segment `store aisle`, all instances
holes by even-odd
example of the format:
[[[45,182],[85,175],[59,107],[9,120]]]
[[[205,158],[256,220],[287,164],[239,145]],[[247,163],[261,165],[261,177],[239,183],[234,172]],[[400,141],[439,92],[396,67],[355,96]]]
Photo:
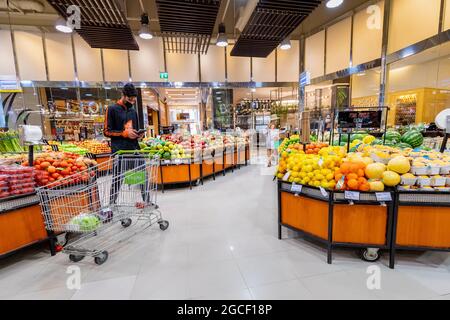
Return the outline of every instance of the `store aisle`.
[[[352,250],[336,251],[333,265],[327,265],[324,248],[294,237],[294,233],[286,233],[287,240],[279,241],[277,237],[277,216],[276,183],[272,181],[271,170],[261,165],[254,164],[223,176],[206,180],[204,185],[196,187],[191,191],[187,189],[169,190],[159,198],[161,208],[166,219],[170,221],[170,228],[163,233],[157,227],[135,237],[111,251],[109,260],[102,266],[95,265],[91,259],[86,259],[76,265],[69,262],[68,257],[61,254],[51,258],[45,249],[30,249],[0,262],[0,298],[21,299],[392,299],[450,299],[450,255],[442,253],[409,254],[400,256],[396,270],[387,269],[387,258],[375,264],[381,270],[381,290],[371,290],[367,288],[367,268],[370,264],[363,262],[357,258]],[[70,290],[67,285],[77,285],[74,276],[78,271],[73,266],[80,267],[81,288]]]

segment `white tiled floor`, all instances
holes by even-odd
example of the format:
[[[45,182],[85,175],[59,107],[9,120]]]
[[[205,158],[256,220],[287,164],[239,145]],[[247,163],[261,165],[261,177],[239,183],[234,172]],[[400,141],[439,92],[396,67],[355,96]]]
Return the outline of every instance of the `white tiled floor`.
[[[204,185],[196,187],[191,191],[187,189],[166,190],[158,199],[165,218],[170,221],[170,228],[162,233],[157,227],[138,235],[110,251],[110,258],[103,266],[96,266],[90,258],[76,264],[81,269],[81,289],[69,290],[66,285],[68,276],[67,267],[73,265],[63,253],[51,258],[45,248],[29,249],[9,258],[0,261],[0,299],[244,299],[450,299],[450,255],[446,253],[399,253],[395,271],[388,268],[386,255],[376,265],[381,268],[381,290],[369,290],[366,285],[369,275],[366,271],[369,264],[362,261],[355,255],[354,250],[336,250],[332,266],[326,264],[326,250],[317,244],[294,238],[295,233],[284,231],[286,240],[278,241],[277,236],[277,214],[276,185],[272,180],[273,169],[254,164],[223,176],[218,176],[216,181],[206,180]]]

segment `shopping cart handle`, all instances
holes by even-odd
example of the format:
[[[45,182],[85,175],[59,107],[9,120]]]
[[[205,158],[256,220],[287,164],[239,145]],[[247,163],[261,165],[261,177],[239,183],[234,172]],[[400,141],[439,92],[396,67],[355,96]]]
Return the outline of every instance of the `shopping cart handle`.
[[[149,154],[152,152],[149,150],[120,150],[116,152],[115,155],[132,154]]]

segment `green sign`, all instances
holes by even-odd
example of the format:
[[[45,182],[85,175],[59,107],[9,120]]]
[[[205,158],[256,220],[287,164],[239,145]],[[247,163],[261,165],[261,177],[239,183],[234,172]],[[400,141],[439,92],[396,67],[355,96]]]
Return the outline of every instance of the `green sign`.
[[[168,79],[168,73],[166,72],[160,72],[160,79]]]

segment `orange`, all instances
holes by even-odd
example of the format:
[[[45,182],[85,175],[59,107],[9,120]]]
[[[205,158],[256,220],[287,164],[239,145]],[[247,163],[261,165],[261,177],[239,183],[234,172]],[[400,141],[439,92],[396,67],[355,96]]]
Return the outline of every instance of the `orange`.
[[[365,171],[364,170],[360,168],[360,169],[357,170],[357,173],[359,177],[364,177],[365,175]]]
[[[350,172],[350,163],[345,162],[341,164],[341,169],[340,167],[341,173],[346,174]]]
[[[352,180],[348,180],[347,184],[349,188],[349,189],[354,190],[358,190],[359,185],[357,180],[355,179],[350,179]]]
[[[359,177],[358,179],[358,183],[361,184],[367,184],[368,183],[366,179],[363,177]]]
[[[47,171],[50,173],[55,173],[56,172],[56,168],[53,166],[48,166]]]
[[[342,178],[343,174],[342,173],[338,173],[336,174],[335,175],[335,181],[337,182]]]
[[[360,191],[366,192],[370,191],[370,184],[366,183],[362,184],[359,188]]]
[[[354,173],[351,173],[347,175],[347,179],[350,180],[356,180],[357,182],[358,176],[358,175]]]

